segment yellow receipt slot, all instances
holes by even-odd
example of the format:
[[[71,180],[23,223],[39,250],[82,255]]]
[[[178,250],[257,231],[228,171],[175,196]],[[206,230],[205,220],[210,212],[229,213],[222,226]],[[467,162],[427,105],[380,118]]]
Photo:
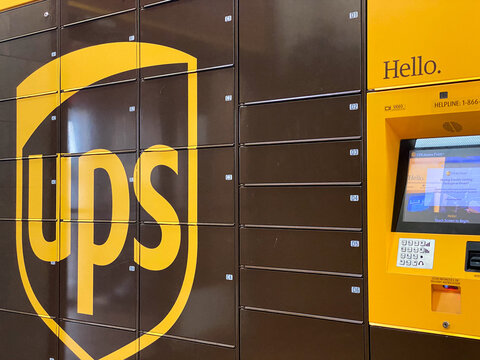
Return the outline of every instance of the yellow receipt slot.
[[[455,84],[368,93],[368,219],[369,263],[369,301],[370,325],[476,339],[480,339],[480,81]]]

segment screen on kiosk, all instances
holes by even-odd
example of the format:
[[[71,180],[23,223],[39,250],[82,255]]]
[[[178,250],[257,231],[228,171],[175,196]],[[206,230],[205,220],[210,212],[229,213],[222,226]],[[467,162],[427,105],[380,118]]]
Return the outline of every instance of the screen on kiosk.
[[[410,151],[407,181],[404,199],[403,222],[410,222],[464,224],[480,224],[480,146],[473,147],[414,149]]]

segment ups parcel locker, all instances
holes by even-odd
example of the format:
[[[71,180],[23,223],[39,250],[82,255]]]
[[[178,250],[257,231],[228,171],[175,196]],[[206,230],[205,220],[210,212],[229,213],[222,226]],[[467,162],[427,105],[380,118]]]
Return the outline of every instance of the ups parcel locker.
[[[57,58],[58,51],[57,46],[57,42],[58,30],[48,31],[2,42],[0,42],[0,70],[2,74],[2,86],[0,90],[0,98],[1,100],[23,96],[37,95],[57,91],[59,86],[58,78],[59,74],[59,66],[53,66],[44,75],[41,82],[36,83],[31,90],[17,92],[16,88],[27,76],[40,67]]]
[[[0,146],[0,188],[0,221],[10,242],[3,242],[8,297],[0,297],[0,315],[15,333],[23,325],[43,329],[31,337],[34,354],[19,348],[17,338],[9,333],[0,349],[6,357],[69,359],[193,359],[197,360],[364,359],[367,333],[365,328],[364,215],[362,40],[364,6],[362,0],[318,1],[182,0],[174,1],[9,0],[0,11],[0,50],[4,45],[9,79],[0,86],[0,117],[5,143]]]

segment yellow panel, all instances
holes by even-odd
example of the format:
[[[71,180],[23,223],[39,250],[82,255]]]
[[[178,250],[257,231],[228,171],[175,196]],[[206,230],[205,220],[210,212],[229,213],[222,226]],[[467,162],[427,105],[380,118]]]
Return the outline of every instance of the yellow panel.
[[[369,252],[369,292],[370,324],[459,336],[480,338],[480,314],[478,302],[480,295],[480,273],[464,272],[467,241],[480,241],[480,236],[460,235],[393,233],[391,229],[400,141],[404,139],[471,135],[480,135],[480,82],[465,83],[379,92],[368,94],[368,170],[368,230]],[[396,267],[398,243],[400,238],[432,239],[436,241],[434,265],[432,270]],[[443,284],[452,286],[452,293],[437,293]],[[442,326],[444,322],[449,322],[450,326],[447,330]],[[448,98],[440,99],[441,91],[444,98],[448,94]]]
[[[476,0],[399,0],[395,1],[377,0],[368,0],[368,89],[386,88],[438,82],[449,82],[457,80],[479,78],[478,65],[480,58],[480,51],[475,45],[477,36],[480,30],[480,23],[477,16],[480,11],[480,2]],[[391,69],[386,75],[386,66]],[[396,77],[394,69],[396,64],[397,70]]]
[[[2,0],[2,1],[0,4],[0,11],[2,11],[13,8],[17,7],[31,3],[41,1],[39,0]]]

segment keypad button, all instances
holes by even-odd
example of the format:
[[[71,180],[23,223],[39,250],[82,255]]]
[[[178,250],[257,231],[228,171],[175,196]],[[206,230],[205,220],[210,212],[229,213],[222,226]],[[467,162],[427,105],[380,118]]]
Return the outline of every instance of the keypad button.
[[[401,255],[401,259],[405,259],[406,255],[407,254],[402,253]]]
[[[417,261],[413,260],[412,263],[413,266],[417,266]]]
[[[412,254],[407,254],[406,258],[408,259],[412,259]]]
[[[405,260],[400,260],[400,265],[405,265]]]
[[[422,246],[425,246],[425,241],[420,241],[420,245]]]
[[[419,249],[417,248],[413,248],[413,252],[416,253],[420,252],[419,251]]]
[[[409,240],[408,243],[409,246],[413,246],[413,241],[411,240]]]
[[[406,240],[402,240],[401,244],[404,246],[408,245],[407,244],[407,241]]]
[[[412,252],[412,248],[410,247],[408,247],[407,250],[407,252]]]
[[[406,265],[409,266],[411,265],[411,260],[406,260]]]
[[[418,254],[413,254],[413,259],[418,259]]]
[[[417,240],[415,240],[414,243],[415,246],[419,246],[419,241]]]
[[[404,247],[402,247],[401,250],[401,252],[406,252],[406,248]]]

